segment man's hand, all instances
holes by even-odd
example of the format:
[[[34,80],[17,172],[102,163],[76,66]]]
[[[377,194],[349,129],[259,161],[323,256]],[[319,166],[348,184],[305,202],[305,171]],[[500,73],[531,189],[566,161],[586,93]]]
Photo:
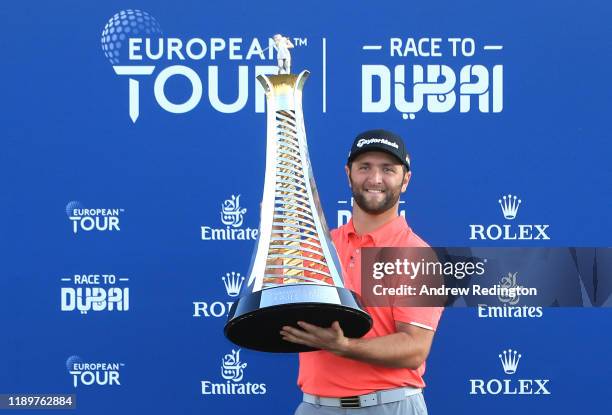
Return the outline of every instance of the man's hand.
[[[333,322],[330,328],[322,328],[299,320],[297,323],[302,330],[289,326],[283,326],[280,332],[283,339],[290,342],[328,351],[340,356],[344,355],[348,347],[349,339],[345,336],[337,320]]]

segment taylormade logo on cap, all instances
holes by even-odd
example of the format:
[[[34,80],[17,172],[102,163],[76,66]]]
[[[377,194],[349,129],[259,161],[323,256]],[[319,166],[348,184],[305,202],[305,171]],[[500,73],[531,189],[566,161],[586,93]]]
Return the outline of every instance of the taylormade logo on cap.
[[[362,146],[374,143],[378,143],[383,144],[399,149],[399,147],[397,143],[389,141],[390,140],[384,139],[373,138],[369,139],[360,139],[356,145],[359,148],[364,147]]]

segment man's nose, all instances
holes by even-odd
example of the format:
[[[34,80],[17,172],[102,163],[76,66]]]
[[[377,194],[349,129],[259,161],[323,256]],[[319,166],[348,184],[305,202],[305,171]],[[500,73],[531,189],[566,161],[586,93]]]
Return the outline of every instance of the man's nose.
[[[373,168],[372,170],[371,168],[371,173],[369,179],[372,183],[378,184],[382,183],[382,173],[381,169]]]

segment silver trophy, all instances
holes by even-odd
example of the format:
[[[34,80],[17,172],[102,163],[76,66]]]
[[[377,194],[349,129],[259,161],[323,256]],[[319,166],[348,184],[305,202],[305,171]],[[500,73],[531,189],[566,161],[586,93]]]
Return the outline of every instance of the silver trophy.
[[[298,75],[286,74],[256,77],[265,90],[267,106],[267,145],[265,179],[259,237],[252,261],[247,284],[239,300],[232,306],[224,331],[229,340],[242,347],[269,352],[297,352],[314,350],[309,347],[284,341],[279,334],[281,327],[287,325],[297,327],[297,321],[304,321],[323,327],[329,327],[333,321],[338,321],[347,337],[361,337],[371,329],[372,319],[361,307],[355,294],[344,287],[337,253],[331,241],[315,183],[308,151],[302,109],[302,91],[309,72],[304,70]]]

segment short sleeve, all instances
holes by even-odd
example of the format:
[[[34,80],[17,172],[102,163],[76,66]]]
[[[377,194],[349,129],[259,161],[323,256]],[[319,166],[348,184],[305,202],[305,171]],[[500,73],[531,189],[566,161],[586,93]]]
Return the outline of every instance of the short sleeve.
[[[442,307],[393,307],[392,310],[394,320],[434,331],[436,330],[444,308]]]

